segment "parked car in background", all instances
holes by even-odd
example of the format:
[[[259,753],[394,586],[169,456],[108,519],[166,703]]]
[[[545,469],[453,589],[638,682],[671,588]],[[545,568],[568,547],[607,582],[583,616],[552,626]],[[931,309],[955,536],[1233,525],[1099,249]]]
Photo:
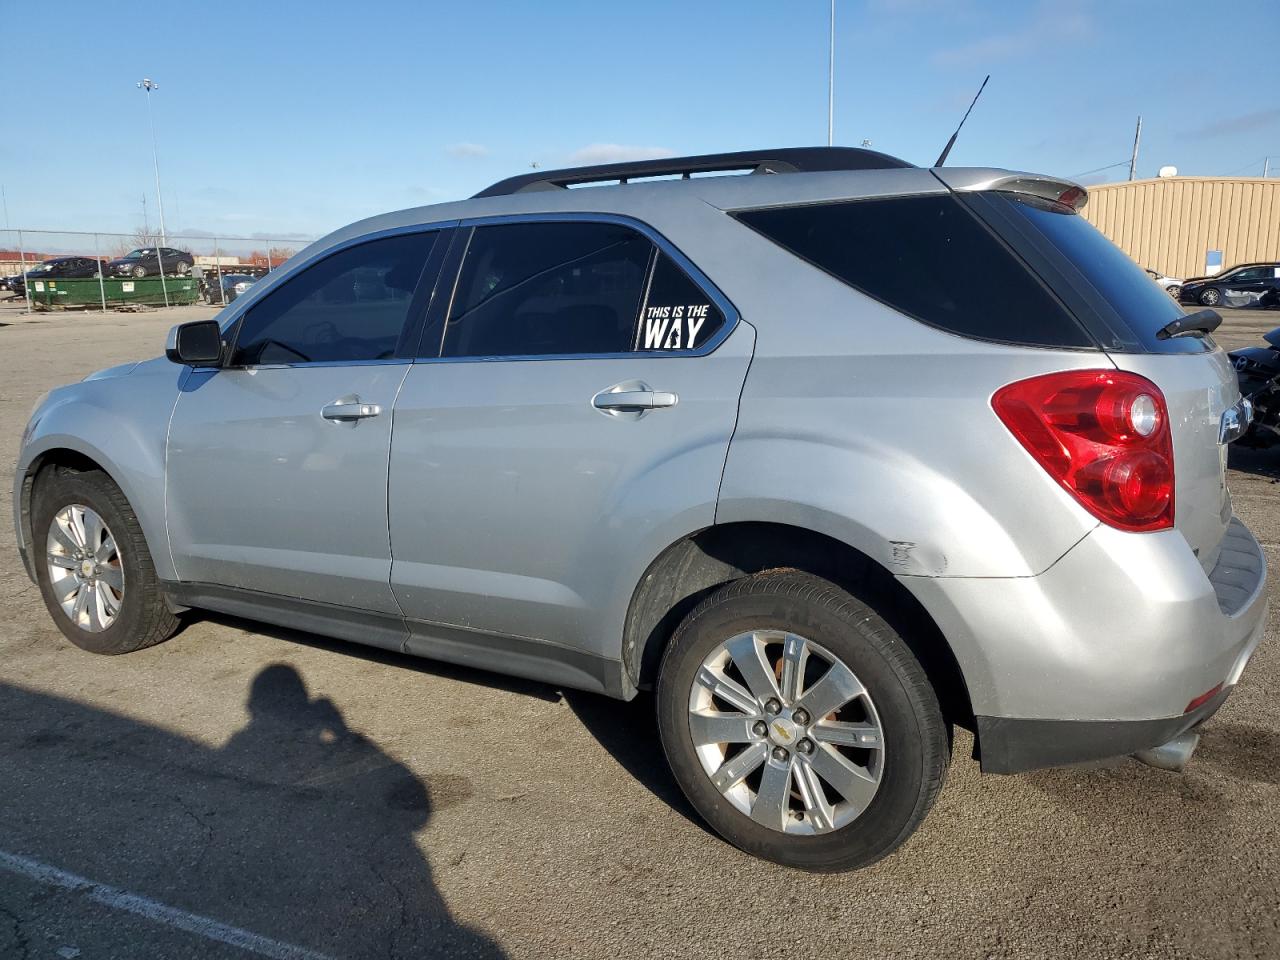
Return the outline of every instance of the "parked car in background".
[[[1145,268],[1145,272],[1160,286],[1175,299],[1179,299],[1183,282],[1182,280],[1166,276],[1153,269]]]
[[[1238,265],[1211,277],[1192,278],[1183,282],[1180,297],[1181,302],[1210,306],[1244,306],[1266,298],[1268,302],[1274,301],[1280,288],[1280,262],[1262,262]]]
[[[1233,368],[1213,338],[1214,312],[1185,313],[1079,213],[1088,194],[1071,181],[987,168],[922,169],[872,150],[811,148],[670,159],[519,175],[466,200],[361,220],[315,243],[214,318],[175,326],[162,357],[108,369],[46,394],[23,433],[13,496],[16,544],[56,626],[82,650],[120,655],[164,641],[184,608],[209,609],[627,699],[655,690],[658,732],[675,780],[713,829],[751,854],[809,870],[849,869],[879,860],[908,838],[936,800],[950,760],[952,723],[973,729],[983,771],[1002,774],[1129,754],[1179,770],[1197,744],[1197,728],[1228,699],[1266,629],[1265,554],[1231,507],[1223,449],[1249,425]],[[554,730],[508,730],[527,752],[558,749]],[[800,885],[795,896],[820,902],[822,888]]]
[[[217,305],[229,303],[247,291],[252,284],[260,278],[250,275],[238,273],[234,274],[222,274],[220,289],[217,274],[206,274],[203,284],[203,296],[206,303]]]
[[[194,256],[188,252],[166,247],[148,247],[135,249],[122,257],[111,260],[106,264],[105,275],[112,277],[130,276],[136,278],[161,275],[163,269],[163,274],[176,274],[184,276],[190,273],[194,264]]]
[[[26,271],[25,277],[27,281],[50,280],[69,278],[86,278],[96,276],[101,268],[100,261],[91,257],[75,256],[67,256],[49,259]],[[25,296],[25,288],[24,275],[20,274],[7,278],[6,285],[17,296]]]

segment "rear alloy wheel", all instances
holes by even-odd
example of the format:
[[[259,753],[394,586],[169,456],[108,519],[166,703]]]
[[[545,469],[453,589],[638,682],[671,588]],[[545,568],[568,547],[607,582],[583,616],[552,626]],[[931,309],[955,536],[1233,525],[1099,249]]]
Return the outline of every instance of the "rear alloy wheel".
[[[37,579],[45,604],[60,631],[78,647],[101,655],[126,653],[159,643],[175,631],[178,621],[166,604],[138,519],[121,491],[107,475],[97,470],[78,471],[57,467],[41,472],[36,481],[31,514]]]
[[[851,669],[836,655],[799,635],[779,630],[761,630],[737,635],[716,646],[699,669],[689,700],[689,729],[705,774],[735,808],[762,825],[787,833],[807,835],[831,832],[854,821],[869,805],[878,790],[884,767],[884,743],[879,717],[869,693]],[[822,678],[801,693],[802,680],[813,660]],[[781,678],[770,668],[770,647],[781,647]],[[754,790],[746,778],[761,770]],[[734,676],[742,677],[749,686],[740,685]],[[729,711],[720,710],[721,703],[734,707]]]
[[[179,261],[176,267],[176,273],[180,276],[184,277],[190,274],[192,267],[192,265],[184,261]]]
[[[1211,307],[1216,306],[1221,302],[1221,294],[1217,289],[1211,287],[1202,291],[1199,297],[1200,303],[1205,306]]]
[[[918,661],[892,627],[871,608],[823,579],[788,571],[747,577],[721,588],[700,604],[682,623],[665,654],[658,686],[658,713],[664,748],[676,778],[691,802],[717,832],[744,851],[783,864],[816,871],[852,869],[874,863],[905,841],[927,813],[943,782],[949,754],[948,736],[935,694]]]

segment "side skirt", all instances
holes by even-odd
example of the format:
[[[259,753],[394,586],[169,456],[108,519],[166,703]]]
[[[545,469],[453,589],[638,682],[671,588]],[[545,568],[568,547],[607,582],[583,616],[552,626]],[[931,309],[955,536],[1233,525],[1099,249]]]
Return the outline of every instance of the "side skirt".
[[[242,589],[202,583],[167,582],[162,585],[171,606],[204,609],[422,657],[626,699],[635,696],[635,689],[625,682],[622,663],[549,642],[501,635],[441,624],[399,618],[380,613]]]

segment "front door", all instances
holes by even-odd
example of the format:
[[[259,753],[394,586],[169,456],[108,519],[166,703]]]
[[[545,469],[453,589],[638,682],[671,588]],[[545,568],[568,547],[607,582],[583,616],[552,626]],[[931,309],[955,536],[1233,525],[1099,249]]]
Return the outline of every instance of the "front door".
[[[733,328],[732,308],[717,294],[697,283],[647,236],[623,224],[585,221],[477,226],[471,234],[442,337],[434,326],[440,356],[412,365],[397,401],[390,476],[392,586],[412,631],[430,637],[433,623],[465,628],[475,644],[486,634],[533,639],[616,660],[620,635],[605,628],[633,568],[691,529],[709,525],[755,335],[745,323]]]
[[[387,470],[392,408],[416,343],[409,344],[439,264],[430,254],[437,235],[429,232],[392,236],[347,247],[304,268],[252,304],[240,319],[229,363],[222,369],[193,371],[185,381],[171,423],[167,459],[167,517],[173,556],[179,579],[392,614],[398,613],[389,585],[391,558],[387,524]]]

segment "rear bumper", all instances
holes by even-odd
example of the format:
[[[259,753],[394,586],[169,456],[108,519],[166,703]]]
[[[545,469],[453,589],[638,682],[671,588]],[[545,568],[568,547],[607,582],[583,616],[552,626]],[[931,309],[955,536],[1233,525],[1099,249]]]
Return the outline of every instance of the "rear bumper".
[[[1231,519],[1215,569],[1206,574],[1180,533],[1172,530],[1151,534],[1128,534],[1100,525],[1041,576],[1020,578],[899,578],[930,612],[951,645],[965,677],[975,715],[984,769],[1006,772],[1122,755],[1161,744],[1208,717],[1226,698],[1264,634],[1267,609],[1265,559],[1259,544],[1238,519]],[[1219,684],[1224,692],[1189,714],[1186,706]]]
[[[1036,720],[977,716],[980,768],[986,773],[1009,774],[1127,755],[1161,745],[1198,726],[1214,714],[1226,700],[1233,688],[1226,688],[1195,710],[1177,717],[1135,721]]]

